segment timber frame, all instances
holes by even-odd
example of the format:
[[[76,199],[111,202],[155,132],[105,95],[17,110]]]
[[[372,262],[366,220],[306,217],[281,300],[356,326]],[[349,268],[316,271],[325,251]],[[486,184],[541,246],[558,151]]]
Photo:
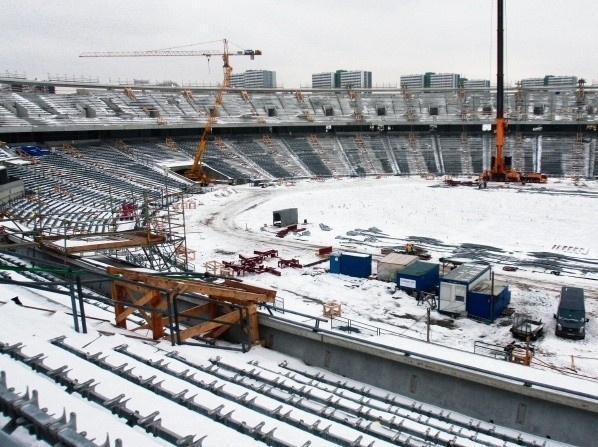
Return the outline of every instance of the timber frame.
[[[195,278],[162,276],[143,269],[130,269],[107,267],[107,273],[113,275],[112,288],[112,299],[115,311],[115,320],[118,327],[126,328],[127,318],[135,312],[144,319],[146,323],[133,330],[150,329],[154,340],[158,340],[167,336],[165,328],[170,328],[170,337],[174,331],[177,344],[192,338],[199,338],[205,341],[210,341],[219,337],[234,325],[239,325],[249,344],[252,345],[260,341],[258,326],[257,303],[274,303],[276,295],[276,291],[259,287],[228,279],[218,282],[201,281]],[[185,294],[185,300],[180,299]],[[180,324],[185,326],[182,330]]]
[[[63,236],[58,235],[37,237],[35,241],[53,250],[67,254],[82,253],[100,250],[114,249],[157,245],[165,242],[167,238],[163,235],[137,230],[126,231],[96,234],[78,234]],[[67,240],[75,243],[71,245],[67,244]]]

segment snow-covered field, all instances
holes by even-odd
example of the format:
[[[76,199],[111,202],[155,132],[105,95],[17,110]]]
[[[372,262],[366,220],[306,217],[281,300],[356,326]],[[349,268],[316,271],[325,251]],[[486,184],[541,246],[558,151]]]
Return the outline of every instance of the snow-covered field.
[[[359,251],[380,258],[383,246],[401,248],[409,241],[427,248],[435,263],[441,257],[471,258],[491,263],[498,278],[508,281],[512,294],[511,305],[517,313],[527,314],[545,322],[544,334],[536,343],[535,368],[552,368],[598,380],[598,232],[598,184],[594,182],[553,181],[545,185],[515,185],[493,184],[487,189],[467,187],[446,187],[440,180],[389,177],[300,182],[263,188],[248,186],[217,186],[210,192],[198,197],[199,207],[185,211],[189,248],[196,250],[195,269],[202,272],[206,261],[238,261],[238,255],[252,255],[254,250],[278,249],[281,258],[297,258],[303,265],[317,261],[317,247],[332,245],[336,251]],[[286,308],[314,315],[321,315],[323,302],[336,300],[342,303],[342,316],[355,322],[380,327],[392,332],[422,340],[426,339],[426,308],[404,293],[395,291],[392,283],[328,274],[328,262],[302,269],[282,268],[282,276],[248,274],[243,279],[276,289]],[[452,319],[433,310],[430,341],[473,353],[476,340],[503,346],[514,340],[510,333],[511,317],[501,317],[492,326],[464,318]],[[578,286],[585,289],[588,323],[586,340],[568,340],[555,337],[554,314],[562,285]],[[300,227],[306,232],[278,238],[272,225],[272,211],[298,207]],[[519,266],[516,272],[503,271],[503,265]],[[362,336],[377,338],[364,329]],[[276,258],[266,263],[276,268]]]

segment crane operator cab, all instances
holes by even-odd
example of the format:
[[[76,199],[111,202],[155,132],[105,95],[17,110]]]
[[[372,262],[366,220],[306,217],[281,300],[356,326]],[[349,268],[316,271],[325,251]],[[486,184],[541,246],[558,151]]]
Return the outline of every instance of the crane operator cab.
[[[584,291],[583,288],[562,286],[560,301],[557,312],[554,316],[556,320],[556,336],[580,339],[585,339],[585,329],[586,323],[590,320],[586,319],[584,297]]]

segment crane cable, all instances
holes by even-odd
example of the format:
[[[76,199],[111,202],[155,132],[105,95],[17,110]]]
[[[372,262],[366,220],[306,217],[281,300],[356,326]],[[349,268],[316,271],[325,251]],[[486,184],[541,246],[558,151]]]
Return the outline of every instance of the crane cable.
[[[190,47],[192,46],[196,46],[209,44],[216,43],[220,43],[224,42],[225,39],[218,39],[220,40],[215,40],[209,41],[190,44],[171,47],[164,48],[157,50],[152,50],[155,51],[162,51],[171,50]]]

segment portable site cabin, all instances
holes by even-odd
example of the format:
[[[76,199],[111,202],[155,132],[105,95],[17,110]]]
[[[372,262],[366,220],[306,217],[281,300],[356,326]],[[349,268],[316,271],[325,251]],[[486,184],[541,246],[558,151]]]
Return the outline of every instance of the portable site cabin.
[[[342,274],[354,277],[366,278],[372,275],[372,255],[358,254],[354,253],[350,254],[342,253],[332,253],[330,257],[330,273]]]
[[[396,273],[396,281],[399,288],[408,292],[430,292],[435,291],[439,284],[439,264],[417,261],[402,269]]]
[[[294,224],[298,224],[298,208],[290,208],[274,211],[273,212],[273,226],[286,227]]]
[[[510,302],[511,293],[506,282],[494,280],[484,280],[477,283],[470,291],[466,304],[468,315],[486,320],[492,322],[501,315],[503,311],[507,308]]]
[[[466,263],[459,266],[444,276],[440,280],[440,287],[438,305],[439,312],[444,312],[454,314],[467,314],[467,303],[470,292],[479,282],[490,279],[491,270],[490,266],[486,265],[470,263]]]
[[[382,281],[391,282],[396,282],[397,272],[400,271],[416,262],[419,258],[416,256],[397,253],[390,253],[377,262],[377,279]]]

